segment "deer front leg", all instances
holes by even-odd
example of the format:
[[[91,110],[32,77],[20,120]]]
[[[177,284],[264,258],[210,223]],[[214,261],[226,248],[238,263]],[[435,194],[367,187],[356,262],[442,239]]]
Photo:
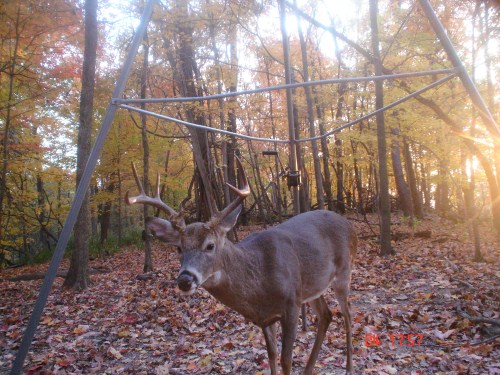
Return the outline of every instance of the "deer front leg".
[[[277,356],[276,333],[276,324],[274,323],[270,325],[262,328],[264,334],[269,361],[271,375],[277,375],[276,362]]]
[[[328,328],[332,320],[332,315],[328,306],[322,295],[319,298],[310,302],[311,306],[318,317],[318,326],[316,338],[309,358],[304,372],[305,375],[309,375],[313,373],[314,367]]]
[[[281,360],[280,360],[283,372],[284,375],[290,375],[292,367],[292,361],[293,347],[297,333],[298,321],[300,310],[300,306],[294,306],[289,307],[287,311],[285,316],[281,318],[282,332],[282,343]]]

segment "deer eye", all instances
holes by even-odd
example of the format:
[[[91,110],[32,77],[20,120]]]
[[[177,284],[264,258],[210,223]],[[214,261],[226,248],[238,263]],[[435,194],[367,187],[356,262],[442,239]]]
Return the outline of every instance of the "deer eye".
[[[209,243],[208,245],[207,243],[206,250],[209,251],[213,251],[215,248],[215,244],[213,243]]]

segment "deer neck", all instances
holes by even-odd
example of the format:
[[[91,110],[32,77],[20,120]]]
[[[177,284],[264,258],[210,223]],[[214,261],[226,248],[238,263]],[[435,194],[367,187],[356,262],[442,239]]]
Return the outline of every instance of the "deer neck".
[[[221,250],[217,267],[214,274],[211,277],[203,286],[211,295],[224,304],[233,309],[239,312],[247,318],[253,321],[256,315],[255,306],[250,302],[256,299],[254,295],[256,290],[260,290],[259,285],[262,279],[257,267],[253,265],[259,261],[259,254],[242,248],[226,240],[226,244]]]

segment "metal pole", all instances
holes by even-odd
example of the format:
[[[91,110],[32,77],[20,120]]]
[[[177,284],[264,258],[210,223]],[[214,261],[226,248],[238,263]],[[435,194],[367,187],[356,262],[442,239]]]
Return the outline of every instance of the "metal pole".
[[[24,361],[26,357],[44,308],[59,266],[75,223],[97,162],[116,111],[117,107],[110,101],[106,114],[79,184],[77,188],[73,202],[62,230],[53,256],[29,321],[10,373],[12,375],[16,375],[21,373]],[[141,21],[134,36],[121,73],[119,79],[116,84],[113,94],[113,98],[121,97],[125,88],[126,82],[132,67],[133,61],[150,19],[155,0],[148,0],[141,18]]]
[[[297,172],[298,170],[296,148],[295,128],[294,123],[293,106],[292,89],[287,86],[286,91],[287,109],[289,133],[289,162],[290,172]],[[285,83],[288,85],[292,83],[291,76],[290,58],[288,37],[286,29],[286,9],[283,0],[278,0],[282,37],[285,74]],[[300,212],[299,186],[291,186],[292,192],[294,215],[298,215]]]
[[[454,68],[441,69],[422,71],[391,74],[376,76],[361,77],[341,78],[327,79],[303,82],[264,87],[248,90],[209,95],[198,97],[181,97],[159,98],[148,98],[144,99],[128,98],[114,98],[114,104],[120,104],[155,103],[170,103],[198,101],[217,100],[224,98],[272,91],[277,90],[282,90],[288,88],[294,88],[307,87],[319,85],[374,81],[406,78],[417,77],[429,75],[433,75],[454,73],[457,70]]]
[[[500,130],[487,106],[477,88],[459,57],[453,45],[444,28],[433,9],[428,0],[419,0],[420,4],[428,19],[443,46],[443,47],[454,67],[458,68],[458,75],[471,98],[473,103],[477,106],[484,120],[486,125],[493,135],[497,135],[496,144],[499,140]]]
[[[440,85],[456,76],[455,74],[451,74],[395,101],[363,116],[354,120],[339,126],[319,136],[305,138],[295,139],[296,143],[308,142],[328,137],[335,133],[361,122],[381,112],[383,112],[400,104],[424,92]],[[216,133],[229,135],[248,140],[275,143],[290,143],[290,139],[269,138],[257,137],[233,132],[222,129],[213,128],[208,126],[192,123],[182,120],[150,111],[140,109],[140,108],[124,104],[120,104],[119,107],[131,111],[153,116],[157,118],[183,125],[188,127],[202,129]]]

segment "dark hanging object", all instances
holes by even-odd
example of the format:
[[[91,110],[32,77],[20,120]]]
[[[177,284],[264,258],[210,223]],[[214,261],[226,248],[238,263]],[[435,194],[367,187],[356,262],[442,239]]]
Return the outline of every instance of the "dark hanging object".
[[[301,182],[301,180],[300,171],[290,171],[287,175],[287,186],[289,187],[293,187],[300,186]]]
[[[278,151],[276,150],[264,150],[263,152],[262,150],[262,155],[265,156],[278,156]]]

